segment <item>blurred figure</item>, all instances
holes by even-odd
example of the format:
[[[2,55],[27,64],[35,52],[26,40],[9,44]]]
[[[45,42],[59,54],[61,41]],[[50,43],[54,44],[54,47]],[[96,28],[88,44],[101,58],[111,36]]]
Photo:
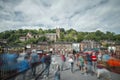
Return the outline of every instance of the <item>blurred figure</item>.
[[[97,77],[99,80],[102,76],[100,75],[103,75],[107,77],[108,78],[111,78],[110,72],[101,64],[100,63],[97,67]],[[107,79],[109,80],[111,79]]]
[[[93,52],[91,57],[92,59],[92,63],[93,71],[95,74],[97,67],[97,57],[95,53],[96,52]]]
[[[60,65],[58,64],[57,63],[56,68],[54,75],[54,80],[60,80]]]
[[[36,63],[39,62],[39,56],[37,54],[35,49],[33,50],[32,51],[32,52],[30,56],[31,62],[30,60],[31,64],[32,74],[34,77],[36,73]]]
[[[24,59],[19,62],[18,63],[18,72],[21,72],[26,70],[30,68],[30,64],[29,59],[31,59],[27,56],[25,56]]]
[[[54,57],[52,57],[51,68],[52,66],[52,71],[54,71],[56,67],[56,66],[58,63]]]
[[[72,56],[70,56],[68,60],[68,61],[70,64],[71,72],[73,73],[74,61],[74,60]]]
[[[25,56],[23,60],[21,60],[18,64],[18,72],[22,72],[29,69],[30,67],[30,63],[29,58],[30,60],[29,56]],[[28,72],[25,72],[21,74],[24,76],[19,79],[24,80],[25,80],[26,76],[26,73]]]
[[[91,74],[92,76],[92,61],[91,56],[91,52],[89,52],[86,54],[87,66],[87,72]]]
[[[44,70],[45,66],[45,55],[43,55],[40,60],[40,62],[42,63],[42,67]]]
[[[47,78],[48,78],[49,74],[49,72],[51,61],[51,55],[48,53],[45,58],[45,73],[44,77]]]
[[[102,61],[102,53],[100,51],[97,56],[98,60],[98,62]]]
[[[87,72],[87,62],[88,61],[84,60],[84,64],[83,71],[85,75]]]
[[[17,70],[17,55],[13,53],[3,53],[5,54],[0,54],[0,59],[2,63],[2,66],[0,66],[0,70],[3,70],[5,72],[16,72]]]
[[[109,53],[104,53],[102,57],[102,61],[106,62],[110,59],[110,55],[107,54]]]
[[[61,61],[62,61],[61,66],[61,70],[62,72],[65,65],[66,59],[66,58],[64,54],[61,54]]]
[[[0,61],[0,66],[2,66],[2,64],[3,64],[1,60]]]
[[[82,55],[79,55],[79,67],[80,71],[84,72],[83,71],[84,63],[84,59]]]

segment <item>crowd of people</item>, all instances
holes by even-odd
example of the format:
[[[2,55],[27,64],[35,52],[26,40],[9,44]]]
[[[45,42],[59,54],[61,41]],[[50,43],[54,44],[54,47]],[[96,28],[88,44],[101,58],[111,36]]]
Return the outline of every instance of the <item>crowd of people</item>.
[[[108,51],[106,50],[102,52],[100,51],[90,51],[79,53],[73,54],[69,54],[71,55],[67,56],[64,54],[60,54],[61,60],[62,61],[61,65],[58,66],[60,66],[60,70],[63,71],[64,67],[65,69],[66,67],[65,63],[68,62],[70,66],[69,66],[72,73],[76,72],[75,71],[75,68],[78,67],[82,75],[83,74],[87,74],[85,75],[89,74],[92,75],[96,75],[99,80],[101,74],[105,72],[109,74],[109,72],[105,67],[97,65],[101,62],[107,62],[110,58],[111,57]],[[57,63],[53,58],[53,61],[55,61],[53,64],[52,62],[53,66],[56,62],[56,65]],[[61,79],[56,79],[59,80]],[[77,67],[74,67],[75,66]]]
[[[42,64],[42,69],[46,68],[45,69],[45,73],[47,77],[49,75],[49,71],[51,60],[51,58],[50,53],[46,53],[48,54],[42,56],[42,58],[38,55],[35,49],[34,49],[30,52],[32,53],[29,53],[25,52],[20,54],[14,53],[8,53],[0,54],[0,59],[1,63],[0,67],[1,76],[7,75],[6,74],[6,73],[9,75],[7,76],[12,75],[7,73],[9,73],[14,71],[14,73],[17,73],[25,71],[29,69],[30,71],[31,69],[32,76],[35,77],[36,75],[36,69],[37,65]],[[5,73],[3,74],[1,74],[1,73]]]
[[[95,52],[97,51],[89,51],[80,53],[72,54],[66,56],[66,55],[62,53],[58,54],[61,56],[59,56],[61,60],[61,63],[58,62],[53,56],[53,59],[51,53],[46,53],[48,54],[41,56],[43,57],[39,57],[39,56],[36,52],[36,50],[32,50],[30,55],[26,53],[18,55],[14,54],[4,54],[1,56],[1,60],[3,63],[2,67],[0,67],[2,70],[6,70],[5,67],[6,65],[8,69],[8,65],[9,66],[9,70],[17,70],[17,72],[21,72],[27,70],[27,69],[31,69],[31,72],[34,77],[36,74],[36,67],[35,65],[40,62],[42,66],[42,69],[46,69],[45,70],[43,74],[46,79],[48,78],[50,70],[50,66],[52,70],[54,75],[54,80],[59,80],[61,79],[60,72],[63,71],[66,66],[66,62],[70,63],[68,64],[70,65],[66,67],[69,67],[72,73],[76,72],[75,71],[75,67],[74,66],[78,67],[82,75],[83,74],[89,74],[93,75],[96,74],[98,78],[100,78],[100,74],[104,72],[105,70],[102,68],[96,65],[101,61],[107,62],[110,58],[110,56],[107,51],[101,52],[102,51]],[[23,58],[23,59],[21,58],[22,56]],[[14,63],[14,67],[13,65]]]

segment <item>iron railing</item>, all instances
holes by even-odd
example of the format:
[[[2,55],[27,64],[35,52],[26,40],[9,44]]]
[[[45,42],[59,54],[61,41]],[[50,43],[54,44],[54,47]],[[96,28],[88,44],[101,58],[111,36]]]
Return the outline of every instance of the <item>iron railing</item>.
[[[40,77],[38,76],[41,76],[45,70],[42,66],[40,62],[38,63],[32,67],[36,69],[36,71],[35,76],[32,75],[32,71],[31,68],[28,69],[21,72],[19,72],[16,70],[10,71],[6,71],[0,70],[0,79],[3,80],[36,80]]]

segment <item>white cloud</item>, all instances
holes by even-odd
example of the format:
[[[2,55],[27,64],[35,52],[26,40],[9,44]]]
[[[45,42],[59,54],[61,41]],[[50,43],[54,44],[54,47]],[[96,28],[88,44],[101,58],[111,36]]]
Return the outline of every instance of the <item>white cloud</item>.
[[[58,26],[63,28],[68,29],[73,28],[79,31],[94,31],[98,30],[105,31],[112,31],[116,33],[120,33],[119,29],[118,31],[120,24],[119,25],[120,17],[120,4],[119,6],[120,1],[118,0],[49,0],[24,0],[20,1],[16,0],[7,0],[5,1],[1,0],[0,3],[0,25],[1,25],[0,28],[3,30],[0,30],[0,32],[5,30],[14,29],[26,28],[30,26],[32,26],[32,28],[36,29],[41,27],[45,29],[50,28],[54,28]],[[42,26],[38,25],[40,24],[44,25]],[[37,25],[37,27],[35,26],[33,25]]]

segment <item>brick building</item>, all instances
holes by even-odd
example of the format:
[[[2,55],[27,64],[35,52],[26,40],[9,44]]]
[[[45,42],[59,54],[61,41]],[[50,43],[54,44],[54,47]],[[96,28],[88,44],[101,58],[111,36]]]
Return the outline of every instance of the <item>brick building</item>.
[[[100,43],[96,42],[97,41],[87,40],[83,40],[80,44],[80,49],[82,52],[85,48],[86,49],[99,48],[101,47]]]
[[[59,40],[60,36],[60,29],[58,28],[56,28],[56,33],[52,33],[40,34],[33,35],[32,33],[28,32],[26,36],[22,36],[18,39],[21,41],[23,41],[23,42],[32,38],[39,38],[43,36],[44,36],[50,40],[51,41],[52,41],[56,42],[58,38]]]

